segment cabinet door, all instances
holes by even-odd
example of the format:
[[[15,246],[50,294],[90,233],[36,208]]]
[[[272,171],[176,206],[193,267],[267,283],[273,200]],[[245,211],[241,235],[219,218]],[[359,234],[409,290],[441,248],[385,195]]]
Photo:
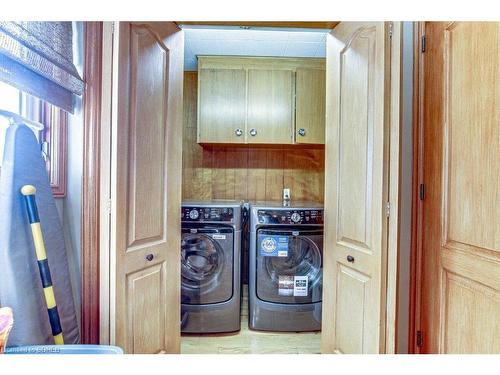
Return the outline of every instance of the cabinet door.
[[[245,138],[246,80],[246,72],[242,69],[201,69],[199,72],[199,91],[198,100],[199,106],[198,129],[198,143],[244,143]]]
[[[248,101],[246,138],[248,143],[279,143],[283,144],[292,143],[293,139],[293,121],[294,117],[293,94],[294,89],[293,72],[290,70],[254,70],[250,69],[248,72]]]
[[[317,69],[309,69],[299,68],[296,72],[296,112],[295,139],[296,143],[319,144],[324,144],[325,140],[325,71]]]

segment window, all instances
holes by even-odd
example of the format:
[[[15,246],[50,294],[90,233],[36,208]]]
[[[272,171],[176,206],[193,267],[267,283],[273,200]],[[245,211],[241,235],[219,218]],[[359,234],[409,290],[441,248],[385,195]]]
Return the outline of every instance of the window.
[[[0,108],[12,112],[16,113],[31,120],[44,124],[44,130],[35,133],[40,145],[41,151],[44,158],[53,193],[55,197],[61,197],[65,196],[66,190],[66,149],[67,141],[66,137],[67,117],[66,112],[46,102],[35,97],[22,92],[17,89],[0,81]],[[6,131],[8,127],[8,120],[0,116],[0,168],[3,158]]]
[[[20,92],[19,90],[0,81],[0,108],[14,113],[20,114]],[[8,127],[8,120],[2,116],[0,116],[0,167],[1,167],[3,159],[4,144],[5,140],[6,131]]]

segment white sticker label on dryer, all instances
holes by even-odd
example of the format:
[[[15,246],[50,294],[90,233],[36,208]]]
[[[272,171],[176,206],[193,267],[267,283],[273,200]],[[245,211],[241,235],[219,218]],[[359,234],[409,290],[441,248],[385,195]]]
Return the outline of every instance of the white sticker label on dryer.
[[[294,282],[293,295],[296,296],[307,296],[308,294],[308,276],[294,276]]]
[[[224,240],[226,239],[226,235],[218,234],[213,234],[212,237],[214,239],[220,239]]]
[[[292,276],[280,275],[279,278],[279,284],[278,295],[283,296],[293,296],[294,286],[294,277]]]

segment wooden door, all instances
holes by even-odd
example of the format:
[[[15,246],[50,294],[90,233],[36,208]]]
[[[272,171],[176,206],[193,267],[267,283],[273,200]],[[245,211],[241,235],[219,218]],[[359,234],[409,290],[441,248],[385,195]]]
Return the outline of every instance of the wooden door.
[[[296,108],[295,143],[315,144],[325,144],[325,90],[326,82],[324,70],[316,69],[298,68],[296,72]]]
[[[389,68],[389,25],[382,22],[342,22],[327,36],[327,92],[325,198],[325,228],[323,298],[322,353],[376,353],[385,352],[386,271],[388,220],[386,213],[386,205],[389,200],[388,187],[389,160],[388,155],[389,112],[388,107],[390,81]],[[398,220],[397,213],[391,211],[391,220]]]
[[[199,70],[198,81],[198,106],[199,110],[198,131],[198,142],[203,143],[245,143],[246,92],[246,71],[243,69],[208,69],[204,68]]]
[[[120,22],[115,24],[113,45],[112,144],[110,271],[110,342],[121,347],[128,353],[180,352],[180,242],[181,160],[183,69],[183,34],[173,22],[137,23]]]
[[[293,106],[294,89],[293,70],[263,69],[248,69],[248,88],[247,129],[246,135],[247,143],[271,143],[286,144],[293,143],[294,104]]]
[[[425,187],[423,206],[421,297],[422,334],[423,344],[419,351],[426,353],[500,353],[500,113],[500,23],[486,22],[473,23],[469,22],[430,22],[425,25],[426,47],[424,54],[423,145],[423,183]]]

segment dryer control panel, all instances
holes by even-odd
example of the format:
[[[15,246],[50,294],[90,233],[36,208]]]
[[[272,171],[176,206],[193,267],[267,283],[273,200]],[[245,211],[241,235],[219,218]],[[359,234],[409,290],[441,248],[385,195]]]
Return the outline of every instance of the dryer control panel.
[[[259,224],[271,224],[294,225],[323,225],[323,209],[281,209],[279,210],[258,210],[257,215]]]
[[[207,221],[211,222],[215,221],[220,222],[234,222],[234,215],[233,208],[229,207],[181,207],[181,221],[194,222],[203,222]]]

